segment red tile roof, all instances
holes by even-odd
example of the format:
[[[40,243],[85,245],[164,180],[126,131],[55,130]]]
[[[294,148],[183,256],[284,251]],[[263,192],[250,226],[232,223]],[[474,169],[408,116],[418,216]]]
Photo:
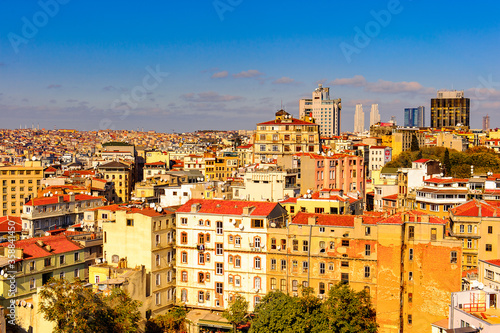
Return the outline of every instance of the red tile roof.
[[[35,198],[27,202],[25,205],[30,206],[37,206],[44,205],[57,204],[59,199],[58,198],[62,196],[64,197],[64,202],[70,202],[70,195],[56,195],[52,197],[45,197]],[[76,194],[75,197],[75,201],[80,201],[91,200],[100,199],[104,201],[104,199],[100,197],[91,196],[91,195],[80,194]]]
[[[279,119],[277,119],[265,122],[259,123],[258,122],[257,126],[264,125],[284,125],[282,126],[289,125],[304,125],[315,126],[319,126],[319,124],[308,122],[299,119],[293,118],[292,117],[291,121],[288,120],[285,122]]]
[[[239,149],[247,149],[252,147],[253,145],[254,144],[250,144],[246,145],[242,145],[235,148]]]
[[[500,259],[492,259],[490,260],[484,260],[485,263],[486,261],[486,263],[500,267]]]
[[[291,197],[289,198],[284,200],[279,203],[297,203],[297,198],[293,197]]]
[[[382,200],[386,200],[395,201],[397,200],[398,194],[391,194],[393,195],[389,195],[382,198]]]
[[[191,199],[175,211],[178,213],[187,213],[191,212],[191,205],[196,204],[201,204],[201,207],[197,213],[224,215],[243,215],[243,207],[255,207],[250,214],[252,216],[268,216],[276,207],[279,203],[269,202],[247,201],[219,200],[206,199]]]
[[[18,232],[22,232],[22,227],[21,218],[16,216],[12,216],[6,215],[8,216],[4,216],[0,217],[0,233],[6,233],[10,231]],[[14,227],[14,230],[8,230],[13,227]]]
[[[442,224],[446,224],[446,220],[415,210],[411,210],[413,211],[409,211],[395,214],[379,222],[379,223],[384,224],[402,224],[406,222],[415,223],[421,223]],[[429,222],[423,222],[422,219],[424,216],[429,218]],[[407,220],[405,222],[405,216],[407,216]]]
[[[68,252],[72,251],[81,250],[83,247],[67,238],[67,236],[63,235],[57,235],[55,236],[39,237],[16,241],[14,244],[15,248],[23,249],[23,255],[24,259],[31,259],[43,257],[55,254],[59,254]],[[7,243],[1,243],[0,246],[4,247],[8,247],[10,243],[6,242]],[[38,244],[38,240],[43,242],[43,247]],[[51,246],[50,247],[50,253],[48,250],[47,245]]]
[[[161,162],[156,162],[146,163],[143,165],[148,166],[164,166],[167,164],[164,162],[159,161]]]
[[[298,224],[307,225],[310,217],[316,217],[316,225],[340,226],[353,227],[354,225],[354,219],[357,217],[362,218],[362,224],[375,224],[383,219],[379,217],[367,216],[345,215],[327,214],[323,214],[311,213],[299,212],[293,217],[292,222],[294,224]]]
[[[443,184],[448,183],[466,183],[470,180],[469,179],[453,178],[432,178],[424,180],[424,182],[429,183]]]
[[[428,161],[430,161],[430,159],[422,159],[424,158],[413,161],[413,163],[424,163]]]
[[[461,205],[455,207],[451,209],[451,213],[455,216],[468,216],[475,217],[479,216],[486,217],[493,217],[500,216],[500,203],[497,201],[484,201],[472,200]]]

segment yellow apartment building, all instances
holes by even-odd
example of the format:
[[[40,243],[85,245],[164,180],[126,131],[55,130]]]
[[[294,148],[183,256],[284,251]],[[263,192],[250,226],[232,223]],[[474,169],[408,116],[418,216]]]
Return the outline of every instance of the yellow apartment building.
[[[114,183],[115,194],[114,201],[118,203],[123,202],[128,202],[132,191],[134,182],[133,175],[133,167],[129,164],[116,161],[111,161],[97,167],[98,172],[103,174],[103,179]]]
[[[38,191],[41,187],[41,181],[43,178],[43,168],[40,161],[27,161],[21,166],[0,166],[1,201],[1,208],[2,216],[10,215],[19,216],[22,214],[22,207],[26,200],[36,197]]]
[[[173,210],[147,207],[129,205],[113,211],[114,215],[114,220],[107,216],[107,220],[102,222],[104,242],[103,246],[105,263],[114,267],[125,268],[132,268],[144,266],[145,272],[144,279],[146,287],[144,297],[150,300],[152,306],[151,311],[152,315],[162,314],[175,304],[176,297],[175,292],[176,281],[175,266],[175,216]],[[112,277],[94,273],[90,277],[89,283],[97,284]],[[98,210],[102,217],[106,210]]]

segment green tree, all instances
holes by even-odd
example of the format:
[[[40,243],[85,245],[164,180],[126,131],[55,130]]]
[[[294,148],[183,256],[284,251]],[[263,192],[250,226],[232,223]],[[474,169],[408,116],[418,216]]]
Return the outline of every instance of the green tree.
[[[338,283],[330,289],[327,300],[322,305],[322,312],[326,319],[323,323],[323,327],[316,332],[329,332],[352,333],[356,332],[369,333],[373,333],[377,332],[376,313],[372,306],[369,294],[365,290],[357,292],[350,288],[348,284]]]
[[[443,161],[444,172],[446,176],[449,176],[451,173],[451,163],[450,161],[449,150],[447,149],[446,148],[444,156]]]
[[[227,319],[233,326],[233,332],[237,333],[236,332],[236,325],[243,323],[248,313],[248,308],[249,304],[245,298],[240,295],[236,295],[233,300],[229,305],[229,308],[223,312],[223,317]]]
[[[416,136],[417,135],[412,135],[412,138],[411,145],[410,149],[412,152],[420,150],[419,149],[419,145],[418,140]]]
[[[170,311],[163,315],[158,316],[148,321],[146,325],[146,333],[176,333],[185,330],[185,321],[187,313],[187,309],[180,307],[175,307]]]
[[[112,333],[127,333],[137,332],[140,315],[138,309],[140,302],[134,301],[121,290],[113,290],[109,296],[104,296],[93,292],[92,289],[84,287],[80,280],[70,284],[67,280],[61,279],[59,280],[51,279],[40,292],[40,311],[46,320],[56,323],[53,333],[91,333],[95,332]]]

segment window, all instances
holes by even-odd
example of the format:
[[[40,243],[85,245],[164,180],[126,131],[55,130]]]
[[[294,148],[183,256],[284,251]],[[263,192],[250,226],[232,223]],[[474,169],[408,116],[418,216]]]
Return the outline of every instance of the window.
[[[218,275],[222,275],[223,273],[223,263],[216,263],[216,274]]]
[[[301,251],[307,252],[309,250],[309,246],[308,241],[304,240],[303,243],[303,250]]]
[[[467,248],[470,248],[468,249],[472,248],[472,239],[467,239]]]
[[[414,238],[414,226],[409,226],[408,238],[409,240],[413,240]]]
[[[492,234],[493,232],[493,227],[492,226],[488,226],[488,234]]]
[[[263,228],[264,226],[263,220],[261,219],[252,219],[251,224],[252,228]]]
[[[198,260],[199,258],[199,264],[204,264],[205,262],[205,257],[204,253],[199,253]]]
[[[286,239],[281,239],[281,250],[286,250]]]
[[[156,305],[160,305],[161,303],[161,293],[159,292],[157,293],[155,293],[155,303]]]
[[[236,236],[235,239],[235,247],[240,247],[241,245],[241,238],[240,236]]]
[[[240,276],[235,276],[234,279],[234,285],[237,287],[241,286],[241,280]]]
[[[347,261],[341,261],[341,267],[349,267],[349,262]]]
[[[293,251],[298,251],[299,243],[299,241],[295,239],[293,241]]]
[[[181,232],[181,244],[187,244],[187,238],[188,240],[187,233],[187,232]]]
[[[274,249],[274,251],[277,247],[276,243],[276,239],[275,238],[271,238],[271,249]]]
[[[216,243],[216,255],[223,255],[223,244],[221,243]]]
[[[161,265],[161,258],[159,254],[157,254],[156,257],[156,265],[157,267]]]
[[[486,270],[486,278],[493,280],[494,278],[494,272],[490,270],[486,269],[485,272]]]
[[[44,259],[44,266],[46,267],[51,265],[51,258],[48,258]]]
[[[457,263],[457,252],[455,251],[451,251],[450,256],[450,263]]]
[[[347,273],[341,273],[341,282],[346,284],[349,283],[349,274]]]
[[[65,272],[60,272],[59,277],[61,280],[65,278]]]
[[[36,287],[36,279],[34,278],[30,278],[30,290],[33,289],[37,288]]]
[[[183,302],[187,302],[187,291],[186,289],[182,289],[181,292],[181,301]]]
[[[460,233],[464,233],[465,231],[464,225],[460,225],[459,227]]]
[[[204,244],[205,242],[205,235],[201,233],[199,233],[198,236],[198,244]]]
[[[255,257],[254,260],[254,268],[257,269],[261,269],[261,261],[260,257]]]
[[[342,246],[349,246],[349,240],[342,240]]]
[[[277,262],[276,259],[271,259],[271,270],[276,270],[276,266]]]
[[[258,247],[257,248],[261,246],[261,238],[259,237],[254,237],[254,247]]]
[[[276,288],[277,281],[276,278],[271,278],[270,280],[271,286],[271,290],[275,290]]]
[[[319,294],[323,295],[324,293],[325,295],[325,284],[322,282],[320,282],[319,285]]]
[[[183,225],[187,225],[188,220],[186,219],[188,218],[181,218],[181,224]]]
[[[437,229],[435,228],[431,228],[431,241],[435,241],[437,238]]]
[[[324,233],[325,231],[325,227],[320,227],[319,230],[320,233]]]
[[[287,261],[285,260],[281,260],[281,269],[282,271],[286,270],[287,266]]]
[[[364,277],[366,278],[370,278],[370,268],[369,266],[365,266],[364,269]]]
[[[412,323],[412,315],[410,314],[408,314],[408,324],[411,325]]]
[[[187,257],[187,252],[183,251],[182,253],[181,251],[181,263],[185,263],[183,264],[187,263],[188,260],[187,259],[188,255]]]
[[[29,270],[30,272],[35,270],[35,261],[30,261],[29,264]]]
[[[63,255],[62,254],[59,258],[59,264],[62,265],[65,263],[65,256]]]
[[[74,255],[74,259],[75,263],[77,261],[79,261],[79,252],[75,252]]]
[[[181,281],[184,282],[188,282],[188,275],[187,271],[182,271],[181,274]]]
[[[296,280],[292,280],[292,291],[298,291],[298,281]]]
[[[334,250],[335,248],[335,242],[334,241],[330,241],[330,242],[329,246],[330,250]]]
[[[134,226],[134,222],[133,219],[127,219],[126,221],[126,225],[129,226]]]
[[[486,251],[491,252],[492,250],[492,244],[486,244]]]
[[[216,293],[218,294],[222,294],[223,292],[223,283],[217,282],[216,283]]]
[[[408,280],[411,281],[413,280],[413,273],[411,270],[408,275]]]
[[[234,239],[233,235],[229,235],[228,238],[228,243],[233,244],[234,243]]]
[[[217,235],[222,235],[223,233],[223,225],[222,221],[217,221],[216,224],[216,231]]]
[[[371,227],[365,227],[365,235],[367,236],[371,234]]]
[[[472,225],[468,225],[467,227],[468,231],[468,233],[472,233]]]
[[[156,286],[162,285],[161,284],[161,276],[160,274],[156,274],[155,277],[156,282]]]
[[[365,256],[370,256],[371,254],[371,246],[370,244],[366,244],[365,247]]]
[[[321,262],[319,265],[319,273],[321,274],[325,274],[325,269],[326,271],[325,265],[326,267],[325,263]]]
[[[235,256],[234,259],[234,266],[238,268],[241,267],[241,257],[239,256]]]
[[[259,277],[255,277],[254,280],[254,288],[257,289],[261,289],[261,278]]]
[[[307,261],[303,261],[302,264],[302,268],[303,272],[307,272],[308,270],[308,263]]]
[[[199,291],[198,294],[198,301],[199,303],[203,303],[205,299],[205,296],[203,291]]]
[[[409,250],[409,261],[413,261],[414,257],[414,250],[415,249],[411,248]]]

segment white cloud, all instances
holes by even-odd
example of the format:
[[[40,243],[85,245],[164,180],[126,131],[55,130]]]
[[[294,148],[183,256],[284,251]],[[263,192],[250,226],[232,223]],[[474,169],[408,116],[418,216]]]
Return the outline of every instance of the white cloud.
[[[233,75],[234,78],[253,78],[261,76],[265,74],[257,70],[246,70],[248,71],[243,71],[239,73]]]
[[[217,72],[212,75],[211,78],[224,78],[228,76],[228,71],[219,71],[221,72]]]
[[[274,84],[290,84],[295,83],[297,82],[293,79],[288,77],[282,77],[278,79],[277,79],[272,82]]]

